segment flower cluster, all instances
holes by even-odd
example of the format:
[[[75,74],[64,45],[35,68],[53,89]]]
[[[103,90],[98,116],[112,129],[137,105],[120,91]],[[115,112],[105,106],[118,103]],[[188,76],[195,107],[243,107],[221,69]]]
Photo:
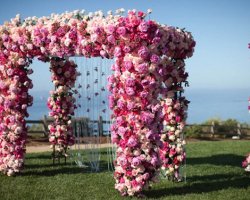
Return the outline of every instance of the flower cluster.
[[[48,104],[52,110],[51,115],[57,120],[50,128],[51,133],[50,141],[55,144],[70,145],[73,140],[68,122],[70,117],[73,113],[74,101],[71,91],[76,74],[75,67],[71,62],[58,59],[76,55],[88,57],[95,57],[116,58],[115,64],[112,66],[113,74],[109,79],[108,87],[112,94],[109,99],[115,122],[112,127],[112,141],[118,145],[114,176],[116,181],[115,188],[120,191],[122,195],[140,195],[143,189],[147,188],[150,181],[154,181],[161,165],[161,161],[158,147],[162,145],[160,138],[163,120],[160,96],[164,98],[172,98],[176,92],[180,91],[181,86],[174,83],[184,82],[187,75],[183,70],[183,60],[192,56],[195,44],[191,34],[181,29],[159,24],[151,20],[145,20],[146,14],[140,11],[129,10],[127,16],[114,15],[110,11],[106,17],[101,11],[87,14],[83,11],[66,12],[60,15],[53,14],[49,17],[38,18],[34,17],[21,21],[19,16],[0,27],[0,64],[5,65],[4,70],[8,69],[6,62],[17,60],[13,52],[20,51],[23,56],[30,59],[37,57],[43,61],[49,61],[51,56],[56,58],[51,60],[52,64],[51,69],[53,73],[52,78],[56,86],[56,90],[52,94]],[[0,134],[12,132],[1,128]],[[3,161],[3,171],[7,162]],[[17,69],[22,66],[21,59]],[[9,95],[9,86],[5,91]],[[15,116],[15,112],[10,112],[11,116]],[[7,122],[3,122],[1,126],[6,126]],[[20,118],[22,126],[25,121]],[[13,81],[8,78],[4,82]],[[0,152],[6,148],[1,146]],[[120,9],[119,14],[125,11]],[[17,102],[13,103],[16,109]],[[4,157],[1,153],[0,160]],[[0,95],[4,95],[1,89]],[[4,143],[8,140],[4,138]]]
[[[181,134],[185,125],[185,121],[187,116],[186,112],[187,110],[188,102],[185,98],[180,96],[184,91],[182,83],[188,84],[187,80],[188,74],[185,70],[185,64],[183,59],[177,58],[166,57],[162,59],[160,67],[158,71],[159,75],[159,79],[161,79],[162,83],[161,97],[162,99],[161,104],[162,108],[162,118],[163,128],[161,136],[161,140],[163,144],[160,151],[161,158],[163,162],[162,167],[163,173],[168,179],[180,182],[181,178],[179,170],[185,159],[185,153],[184,146],[185,142]]]
[[[184,97],[174,100],[170,98],[165,99],[162,103],[163,109],[163,123],[164,127],[161,135],[161,139],[163,144],[160,150],[160,154],[162,161],[162,169],[165,176],[170,180],[177,181],[181,180],[180,170],[180,166],[184,163],[186,155],[184,147],[185,141],[183,138],[182,133],[185,123],[187,106],[187,102]]]
[[[160,94],[164,97],[174,95],[181,87],[173,85],[176,82],[182,82],[186,80],[187,75],[184,71],[183,59],[192,54],[194,42],[190,37],[186,37],[182,31],[173,32],[173,28],[163,26],[163,30],[168,30],[167,33],[174,33],[169,35],[164,32],[153,21],[144,21],[142,13],[129,13],[128,17],[122,18],[119,30],[119,33],[130,42],[129,46],[122,43],[115,47],[114,56],[117,58],[115,63],[112,67],[114,74],[109,79],[109,83],[108,87],[112,94],[109,100],[111,109],[113,109],[113,118],[116,120],[111,129],[113,142],[118,145],[117,154],[117,159],[115,163],[115,175],[116,183],[115,187],[120,191],[122,195],[136,195],[149,185],[149,181],[155,180],[161,165],[161,161],[158,147],[163,145],[160,139],[160,134],[162,130],[162,106],[159,100]],[[182,142],[178,140],[177,144],[179,152],[172,155],[176,163],[175,167],[183,161],[185,154],[182,149]],[[168,39],[167,38],[173,41],[167,44],[163,42]],[[184,47],[189,48],[188,54]],[[180,118],[178,122],[182,122],[181,115]],[[175,63],[171,57],[175,57]],[[176,40],[177,34],[179,43]],[[165,167],[172,167],[166,164]],[[167,86],[163,88],[163,83]],[[167,141],[162,141],[165,145]],[[179,163],[176,162],[179,158]]]
[[[139,72],[141,70],[140,65],[133,61],[136,59],[140,59],[143,61],[140,54],[132,59],[122,57],[117,59],[115,64],[112,67],[115,72],[109,79],[109,85],[108,87],[112,94],[109,100],[111,109],[113,109],[113,118],[116,120],[111,129],[112,133],[112,141],[118,145],[117,152],[116,151],[117,158],[115,164],[115,171],[114,176],[116,180],[115,188],[120,191],[122,195],[139,195],[143,189],[147,188],[150,180],[154,180],[158,172],[161,162],[159,158],[158,147],[160,144],[158,121],[161,120],[157,114],[160,107],[153,103],[157,97],[158,93],[153,89],[159,87],[159,83],[156,79],[154,75],[150,75],[149,71],[145,68],[143,73]]]
[[[9,176],[13,175],[15,172],[19,172],[23,166],[25,149],[25,145],[27,128],[25,123],[24,118],[28,116],[27,107],[32,105],[33,98],[28,94],[28,90],[33,87],[31,80],[27,76],[32,73],[32,70],[28,68],[30,61],[22,56],[22,53],[18,47],[15,52],[0,52],[0,171],[1,171]],[[10,38],[6,37],[6,42],[11,40]]]
[[[244,171],[250,172],[250,152],[246,157],[244,161],[242,163],[242,167],[246,170]]]
[[[75,103],[76,101],[73,95],[76,91],[73,90],[75,83],[78,74],[76,69],[77,65],[73,61],[69,61],[64,59],[56,58],[51,58],[51,65],[50,70],[52,73],[52,81],[55,86],[55,90],[51,92],[51,97],[48,98],[48,106],[51,110],[50,114],[55,120],[49,127],[50,134],[49,139],[52,145],[57,145],[60,152],[67,149],[67,147],[74,144],[74,139],[73,132],[71,124],[71,118],[74,114],[74,110],[76,107]]]

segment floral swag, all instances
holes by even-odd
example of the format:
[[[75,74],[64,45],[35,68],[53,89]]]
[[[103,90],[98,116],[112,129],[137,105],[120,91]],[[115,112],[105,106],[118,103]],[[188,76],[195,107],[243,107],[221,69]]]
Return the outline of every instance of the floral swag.
[[[48,101],[48,105],[51,110],[51,114],[55,119],[54,123],[49,127],[50,133],[49,141],[63,150],[74,143],[70,121],[76,107],[73,95],[74,91],[74,84],[77,76],[76,65],[71,61],[65,58],[72,56],[115,58],[115,62],[112,66],[113,74],[108,79],[108,88],[111,93],[109,99],[110,107],[113,111],[112,141],[118,145],[114,176],[116,182],[115,187],[123,195],[140,195],[143,189],[148,187],[150,181],[155,181],[161,165],[166,176],[179,179],[178,170],[185,157],[183,146],[184,142],[180,136],[185,123],[187,105],[188,101],[180,95],[183,90],[182,82],[186,82],[187,74],[184,67],[184,59],[192,56],[195,44],[191,34],[181,29],[159,24],[151,20],[146,20],[146,13],[131,10],[126,16],[109,14],[105,16],[100,12],[85,14],[77,11],[58,15],[53,14],[49,17],[34,18],[28,18],[22,21],[18,16],[0,27],[0,121],[0,171],[8,175],[12,175],[21,170],[24,164],[25,144],[27,133],[25,119],[28,115],[27,107],[32,105],[32,98],[27,92],[32,87],[32,83],[28,76],[33,71],[28,67],[34,57],[42,61],[51,63],[52,80],[55,85],[55,89]]]

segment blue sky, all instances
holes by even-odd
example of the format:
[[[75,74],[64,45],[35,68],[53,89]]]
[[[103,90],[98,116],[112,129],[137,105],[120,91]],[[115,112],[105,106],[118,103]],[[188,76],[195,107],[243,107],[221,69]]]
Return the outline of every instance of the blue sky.
[[[196,49],[193,57],[187,60],[187,66],[186,68],[190,75],[189,80],[191,88],[198,89],[235,89],[242,88],[250,90],[250,51],[247,47],[250,42],[250,28],[249,24],[250,18],[250,0],[159,0],[125,0],[121,1],[117,0],[60,0],[0,0],[1,4],[0,11],[0,25],[14,17],[18,13],[24,18],[31,16],[46,16],[52,13],[60,13],[77,9],[84,9],[89,12],[100,10],[106,11],[111,10],[115,10],[119,8],[134,9],[145,11],[151,7],[153,11],[151,18],[163,24],[171,25],[185,28],[192,33],[197,43]],[[37,62],[32,65],[35,71],[32,77],[34,85],[34,90],[47,90],[52,86],[50,82],[50,74],[48,70],[48,65]]]

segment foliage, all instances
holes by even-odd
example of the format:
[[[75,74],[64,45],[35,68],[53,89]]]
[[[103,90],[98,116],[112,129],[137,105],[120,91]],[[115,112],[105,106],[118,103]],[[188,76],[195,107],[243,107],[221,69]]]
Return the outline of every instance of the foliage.
[[[231,134],[235,134],[237,129],[238,124],[240,124],[240,122],[235,119],[232,119],[222,120],[218,118],[216,118],[212,119],[214,118],[210,119],[204,122],[204,124],[208,125],[212,125],[214,122],[215,128],[215,132]]]
[[[31,131],[41,131],[42,133],[43,129],[43,125],[41,124],[32,124],[31,127],[30,125],[28,130]]]
[[[207,125],[212,125],[214,123],[215,126],[217,126],[221,124],[222,122],[223,121],[219,118],[211,118],[209,119],[202,123],[202,124]]]
[[[186,138],[200,138],[202,133],[203,133],[202,127],[198,125],[194,124],[196,125],[188,126],[186,127],[184,131],[184,136],[185,134]]]

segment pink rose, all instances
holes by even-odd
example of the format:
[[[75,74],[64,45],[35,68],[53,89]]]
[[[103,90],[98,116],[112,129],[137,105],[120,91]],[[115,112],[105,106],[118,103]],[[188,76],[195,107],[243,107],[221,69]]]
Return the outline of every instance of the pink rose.
[[[147,22],[143,21],[142,21],[138,27],[139,31],[143,32],[147,32],[149,27]]]
[[[131,49],[130,48],[129,46],[124,46],[123,50],[125,53],[129,53]]]
[[[248,164],[246,160],[245,159],[242,163],[242,167],[245,168],[249,165]]]
[[[250,165],[250,155],[248,155],[246,159],[246,160]]]
[[[142,112],[141,113],[141,120],[147,124],[151,124],[153,122],[154,118],[154,114],[149,112],[144,111]]]
[[[142,47],[138,50],[138,54],[141,58],[146,59],[148,59],[149,53],[149,51],[147,47],[144,46]]]
[[[115,29],[115,26],[113,25],[108,25],[107,32],[107,33],[111,34],[114,33]]]
[[[12,70],[14,69],[9,68],[7,71],[7,75],[10,76],[12,76],[14,71]]]
[[[129,77],[126,79],[126,86],[131,87],[135,85],[135,80],[133,78]]]
[[[154,157],[152,158],[150,163],[155,167],[159,164],[159,161],[157,157]]]
[[[153,54],[150,59],[150,60],[152,63],[156,63],[157,64],[158,63],[160,59],[158,55],[154,54]]]
[[[116,32],[120,35],[123,36],[126,34],[126,28],[124,27],[121,27],[117,28]]]
[[[148,71],[149,67],[148,63],[143,63],[141,64],[140,64],[136,66],[136,70],[140,73],[146,73]]]
[[[116,41],[114,36],[113,35],[109,35],[107,38],[108,42],[112,44],[115,44],[115,40]]]
[[[125,61],[124,64],[125,67],[128,71],[132,69],[133,67],[133,63],[130,61]]]
[[[172,148],[171,148],[169,152],[169,156],[172,157],[176,154],[176,150]]]
[[[127,94],[130,96],[133,96],[135,93],[134,89],[131,87],[126,87],[125,89]]]
[[[118,108],[123,109],[127,106],[126,105],[125,102],[121,99],[120,98],[117,102],[117,104]]]
[[[136,167],[137,166],[141,164],[141,160],[137,157],[134,157],[132,160],[132,165]]]
[[[129,101],[128,103],[127,101],[127,109],[129,110],[133,110],[135,107],[135,103],[133,101]]]
[[[117,134],[118,133],[123,139],[125,132],[126,134],[127,129],[121,126],[118,128]]]
[[[21,65],[25,65],[26,64],[25,59],[21,58],[18,59],[18,64]]]
[[[128,141],[127,140],[127,144],[129,147],[133,147],[137,146],[138,142],[136,138],[134,137],[130,137]]]
[[[114,55],[115,57],[119,57],[122,56],[122,52],[120,47],[116,46],[118,47],[115,47],[114,51]]]

